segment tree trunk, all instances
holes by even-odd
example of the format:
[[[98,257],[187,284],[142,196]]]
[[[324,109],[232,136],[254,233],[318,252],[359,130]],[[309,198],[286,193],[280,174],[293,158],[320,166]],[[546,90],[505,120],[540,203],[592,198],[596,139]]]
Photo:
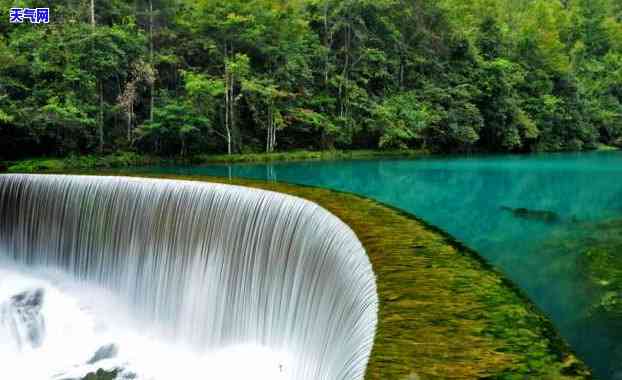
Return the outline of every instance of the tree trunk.
[[[103,119],[103,82],[98,79],[99,101],[98,129],[99,139],[99,152],[103,154],[104,146],[104,142]],[[90,0],[90,23],[94,31],[96,26],[95,17],[95,0]]]
[[[235,77],[231,74],[230,83],[230,102],[229,100],[230,108],[230,120],[231,140],[232,150],[237,152],[239,148],[239,140],[238,142],[239,135],[236,124],[235,113],[235,102],[236,104],[235,95]]]
[[[275,151],[276,143],[276,127],[274,115],[274,106],[271,102],[270,107],[270,127],[271,133],[270,138],[271,136],[270,147],[270,152],[274,152]]]
[[[103,126],[104,122],[103,105],[103,84],[100,80],[99,85],[99,116],[98,120],[99,128],[99,152],[103,154],[104,148],[104,131]]]
[[[231,130],[232,146],[232,151],[238,154],[241,150],[241,134],[237,124],[236,105],[237,103],[235,90],[236,80],[234,76],[232,76],[231,81],[231,88],[230,111],[231,112],[230,119],[231,124],[230,126]]]
[[[326,86],[328,82],[329,61],[330,47],[329,42],[328,19],[328,0],[325,0],[324,7],[324,43],[325,47],[324,68],[324,85]]]
[[[346,113],[346,107],[349,77],[350,54],[351,32],[351,27],[349,23],[346,26],[344,46],[345,54],[345,59],[344,66],[342,72],[342,79],[339,86],[340,117],[345,119]]]
[[[131,133],[132,133],[131,129],[132,123],[133,105],[127,113],[127,137],[128,145],[131,146],[132,144],[132,137]]]
[[[153,31],[153,0],[149,0],[149,32],[150,38],[149,36],[150,44],[150,62],[152,69],[154,66],[154,54]],[[150,104],[149,121],[152,122],[154,115],[154,95],[155,77],[150,84]]]
[[[227,72],[225,75],[225,127],[227,142],[227,152],[230,156],[231,152],[231,136],[229,122],[229,113],[230,115],[229,108],[229,75]]]
[[[272,140],[272,130],[273,126],[272,109],[270,104],[268,102],[267,109],[267,119],[268,117],[267,124],[266,146],[266,153],[270,153],[273,151]]]
[[[122,92],[121,84],[118,75],[115,75],[115,78],[117,94],[121,94]],[[114,130],[117,130],[119,126],[119,119],[118,114],[116,111],[113,115],[114,120],[113,125]]]
[[[227,44],[225,41],[224,48],[225,70],[225,125],[227,144],[227,151],[228,155],[231,155],[231,141],[230,118],[230,74],[227,67],[228,53],[227,48]]]
[[[231,78],[229,73],[227,71],[226,78],[226,123],[227,145],[227,149],[228,155],[232,155],[232,141],[231,126],[232,122],[231,117],[232,116],[231,111],[232,106],[231,93]]]
[[[400,46],[400,59],[399,78],[399,84],[400,90],[403,90],[404,88],[404,61],[405,63],[404,55]]]
[[[96,24],[95,23],[95,5],[94,0],[91,0],[90,3],[90,22],[92,27],[94,28]]]

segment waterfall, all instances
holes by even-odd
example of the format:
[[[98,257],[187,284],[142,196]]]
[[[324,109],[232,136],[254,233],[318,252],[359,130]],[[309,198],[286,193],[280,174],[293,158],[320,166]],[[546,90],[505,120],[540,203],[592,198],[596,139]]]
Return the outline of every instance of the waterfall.
[[[279,364],[287,379],[304,380],[363,379],[372,346],[377,320],[378,302],[374,275],[368,257],[353,231],[336,217],[314,203],[288,195],[236,186],[198,182],[131,178],[46,175],[0,175],[0,259],[24,268],[60,270],[80,284],[97,286],[114,294],[128,307],[141,330],[149,332],[172,344],[181,344],[201,353],[236,352],[236,347],[254,346],[284,354],[288,359]],[[46,294],[41,289],[31,289],[8,300],[0,300],[0,319],[15,323],[17,313],[22,317],[20,339],[35,348],[46,339],[45,317],[39,304],[46,301]],[[245,366],[245,357],[239,357],[238,366]]]

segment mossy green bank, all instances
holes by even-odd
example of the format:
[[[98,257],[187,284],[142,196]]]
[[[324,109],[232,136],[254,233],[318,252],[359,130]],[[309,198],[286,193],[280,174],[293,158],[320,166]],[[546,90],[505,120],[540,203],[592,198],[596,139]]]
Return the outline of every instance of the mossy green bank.
[[[366,378],[370,380],[459,379],[591,379],[591,372],[572,352],[546,317],[515,287],[475,253],[439,230],[407,213],[356,195],[317,188],[239,179],[210,178],[197,176],[163,176],[145,175],[153,177],[228,183],[276,191],[301,197],[316,202],[339,217],[355,231],[368,252],[376,274],[380,301],[380,311],[377,335]]]
[[[335,160],[348,159],[364,159],[397,157],[406,158],[414,158],[428,155],[428,151],[422,150],[329,150],[327,151],[296,151],[269,153],[257,153],[222,155],[209,155],[205,154],[186,157],[165,157],[144,155],[133,152],[119,152],[112,154],[99,156],[95,155],[71,156],[63,158],[40,158],[28,159],[10,162],[0,163],[0,171],[5,170],[9,172],[24,173],[49,172],[57,172],[75,170],[86,170],[120,168],[132,166],[188,164],[197,165],[219,163],[245,163],[291,161]]]

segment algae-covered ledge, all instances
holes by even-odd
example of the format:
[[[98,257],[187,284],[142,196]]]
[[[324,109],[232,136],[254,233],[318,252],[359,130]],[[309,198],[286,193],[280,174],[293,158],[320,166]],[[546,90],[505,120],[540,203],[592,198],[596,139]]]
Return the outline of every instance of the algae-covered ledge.
[[[164,178],[218,182],[260,188],[294,195],[316,202],[340,218],[352,228],[361,240],[371,259],[377,277],[380,306],[378,331],[366,378],[370,380],[391,379],[403,380],[430,379],[592,379],[591,372],[571,351],[546,317],[516,288],[499,273],[488,265],[476,254],[439,230],[402,211],[356,195],[318,188],[241,179],[228,179],[199,176],[141,175]]]

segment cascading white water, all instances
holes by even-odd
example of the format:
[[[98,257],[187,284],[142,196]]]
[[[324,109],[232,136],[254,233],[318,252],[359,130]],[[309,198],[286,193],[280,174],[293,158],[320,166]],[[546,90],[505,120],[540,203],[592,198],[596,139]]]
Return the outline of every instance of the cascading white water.
[[[40,288],[27,289],[12,295],[0,305],[0,324],[6,328],[1,329],[5,333],[2,340],[18,350],[36,348],[40,346],[45,334],[45,324],[41,310],[43,303],[44,290]]]
[[[205,371],[225,363],[252,370],[272,361],[282,379],[362,379],[372,347],[377,319],[378,302],[373,271],[363,248],[351,229],[334,216],[311,202],[277,193],[234,186],[193,182],[111,177],[12,175],[0,175],[0,258],[12,265],[31,270],[58,269],[78,284],[72,288],[98,287],[118,297],[118,309],[127,309],[140,336],[157,337],[159,345],[184,348],[206,363]],[[4,330],[19,316],[20,346],[26,342],[32,351],[46,345],[46,333],[54,334],[46,321],[47,293],[44,286],[30,286],[0,299]],[[154,350],[149,356],[156,368],[159,354],[167,350]],[[219,372],[222,380],[240,368],[226,368]],[[161,379],[170,378],[157,372],[152,378]],[[118,310],[108,310],[112,317]]]

